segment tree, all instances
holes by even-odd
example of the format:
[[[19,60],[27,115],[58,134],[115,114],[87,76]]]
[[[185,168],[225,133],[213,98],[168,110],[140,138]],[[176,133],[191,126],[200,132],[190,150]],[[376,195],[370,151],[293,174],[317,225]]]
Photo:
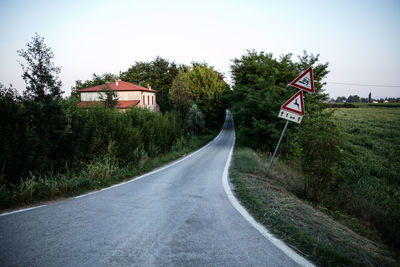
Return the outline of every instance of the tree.
[[[151,63],[149,62],[135,62],[127,71],[123,72],[120,73],[120,78],[125,81],[137,84],[143,86],[147,85],[150,81]]]
[[[193,104],[190,108],[188,112],[188,117],[187,122],[189,130],[193,135],[201,134],[203,131],[205,126],[203,113],[199,110],[196,104]]]
[[[26,88],[22,102],[25,111],[29,116],[27,128],[27,143],[26,148],[30,150],[30,155],[29,164],[26,164],[27,169],[46,170],[55,169],[66,164],[58,158],[53,156],[64,153],[68,148],[65,142],[67,133],[65,109],[61,102],[62,98],[61,83],[58,76],[61,69],[55,66],[53,61],[54,55],[50,48],[44,43],[44,39],[36,33],[31,42],[27,44],[27,49],[17,51],[19,55],[23,60],[20,64],[22,68],[23,72],[22,76],[26,84]]]
[[[351,95],[347,98],[347,102],[352,103],[356,102],[360,102],[360,97],[357,95]]]
[[[110,107],[112,108],[117,106],[118,102],[118,96],[116,92],[110,87],[109,83],[108,83],[102,88],[101,92],[98,93],[99,95],[100,100],[104,103],[106,107]]]
[[[335,102],[338,103],[343,103],[347,101],[347,98],[344,96],[341,96],[337,97],[337,98]]]
[[[237,131],[237,140],[239,144],[246,145],[250,147],[270,151],[274,149],[279,138],[282,129],[285,122],[277,117],[281,105],[287,101],[296,91],[294,88],[286,86],[292,81],[303,71],[313,65],[314,82],[315,94],[305,96],[307,113],[320,109],[318,103],[327,98],[327,94],[322,91],[323,84],[322,79],[326,76],[328,63],[318,65],[318,56],[309,55],[305,52],[303,55],[298,57],[298,62],[292,62],[292,54],[283,55],[276,59],[271,53],[258,52],[253,50],[249,51],[240,58],[235,58],[231,67],[231,71],[234,84],[233,89],[229,97],[231,111],[234,117]],[[285,132],[285,139],[280,148],[281,155],[287,156],[296,154],[300,149],[296,138],[299,127],[289,124],[290,130]]]
[[[372,99],[371,96],[371,91],[368,96],[368,101],[370,104]]]
[[[171,93],[171,98],[173,105],[174,109],[178,111],[180,114],[182,119],[185,120],[186,118],[193,101],[190,97],[189,93],[188,82],[186,78],[184,78],[184,70],[181,70],[177,75],[172,84]]]
[[[87,87],[92,87],[105,84],[108,82],[112,82],[118,80],[118,76],[111,73],[106,73],[99,75],[95,74],[92,74],[92,79],[84,81],[78,80],[75,81],[75,85],[76,86],[72,87],[71,94],[72,97],[79,97],[79,93],[77,91],[80,89],[89,88]]]
[[[156,57],[153,61],[149,62],[137,62],[133,65],[126,71],[120,73],[121,80],[133,83],[138,84],[145,87],[150,86],[154,89],[158,91],[157,97],[157,101],[162,111],[166,111],[171,109],[172,105],[170,97],[170,92],[172,85],[172,83],[178,73],[178,67],[175,63],[171,63],[167,60],[160,57]]]
[[[44,38],[40,36],[36,33],[31,42],[27,44],[27,50],[17,50],[19,56],[23,58],[26,62],[20,62],[23,72],[22,76],[27,86],[24,95],[26,99],[30,99],[41,102],[46,102],[60,99],[63,92],[61,89],[62,84],[58,76],[61,70],[60,68],[55,66],[53,62],[54,55],[50,48],[44,43]]]
[[[204,63],[193,63],[192,67],[182,68],[181,69],[173,84],[174,85],[172,90],[173,100],[175,104],[178,102],[183,103],[183,101],[177,98],[185,99],[187,95],[190,100],[196,103],[198,107],[205,117],[205,125],[210,128],[219,127],[222,122],[223,121],[226,107],[223,101],[223,96],[226,91],[228,91],[229,85],[223,80],[223,75],[214,70],[214,68]]]
[[[298,69],[291,59],[291,54],[284,55],[279,59],[274,59],[272,54],[261,52],[257,52],[253,50],[248,52],[240,58],[235,58],[231,67],[231,71],[234,84],[229,100],[237,131],[237,143],[243,145],[264,150],[272,150],[278,139],[284,122],[276,117],[281,105],[295,93],[295,90],[286,87],[299,73]],[[280,150],[285,155],[285,142],[283,142]],[[285,140],[292,135],[293,131],[287,131]]]

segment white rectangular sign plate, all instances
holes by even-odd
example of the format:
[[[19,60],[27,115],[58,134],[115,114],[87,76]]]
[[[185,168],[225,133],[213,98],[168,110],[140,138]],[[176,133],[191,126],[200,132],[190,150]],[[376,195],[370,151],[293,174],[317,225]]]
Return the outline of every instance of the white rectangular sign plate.
[[[293,113],[283,109],[281,109],[278,115],[278,117],[284,119],[300,124],[302,120],[303,116]]]

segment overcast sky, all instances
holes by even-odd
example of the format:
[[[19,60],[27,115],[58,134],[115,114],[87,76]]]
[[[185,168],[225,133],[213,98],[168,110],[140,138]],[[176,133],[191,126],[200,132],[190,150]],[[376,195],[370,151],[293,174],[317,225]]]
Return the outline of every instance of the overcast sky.
[[[60,77],[63,83],[63,89],[68,96],[76,80],[90,80],[92,73],[101,74],[107,72],[117,74],[128,69],[135,61],[150,61],[159,56],[178,63],[189,64],[193,61],[207,62],[229,78],[231,60],[240,57],[250,49],[272,53],[275,57],[292,52],[295,59],[303,50],[320,55],[321,62],[329,62],[329,73],[325,90],[333,97],[355,94],[366,98],[371,91],[373,97],[400,97],[400,0],[362,1],[233,1],[204,0],[200,1],[118,1],[83,1],[38,1],[0,0],[0,82],[6,85],[11,83],[21,92],[25,87],[21,74],[17,50],[24,49],[36,32],[43,37],[55,55],[54,63],[62,68]],[[338,83],[347,83],[367,85],[343,85]]]

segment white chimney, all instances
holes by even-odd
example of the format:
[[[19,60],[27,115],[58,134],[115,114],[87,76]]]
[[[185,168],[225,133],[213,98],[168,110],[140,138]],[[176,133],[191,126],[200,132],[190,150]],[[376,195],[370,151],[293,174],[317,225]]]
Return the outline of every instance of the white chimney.
[[[116,86],[118,86],[118,79],[116,82]]]

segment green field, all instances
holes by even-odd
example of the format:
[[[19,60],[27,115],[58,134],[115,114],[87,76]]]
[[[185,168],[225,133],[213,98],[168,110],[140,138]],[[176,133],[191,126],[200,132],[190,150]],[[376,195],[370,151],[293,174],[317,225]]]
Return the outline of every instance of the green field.
[[[340,191],[347,197],[342,198],[342,207],[346,212],[359,218],[366,222],[368,226],[375,228],[390,245],[399,248],[400,244],[400,153],[400,108],[378,106],[359,105],[359,108],[343,108],[335,109],[334,116],[343,133],[345,141],[343,148],[344,159],[341,168],[341,187]]]

